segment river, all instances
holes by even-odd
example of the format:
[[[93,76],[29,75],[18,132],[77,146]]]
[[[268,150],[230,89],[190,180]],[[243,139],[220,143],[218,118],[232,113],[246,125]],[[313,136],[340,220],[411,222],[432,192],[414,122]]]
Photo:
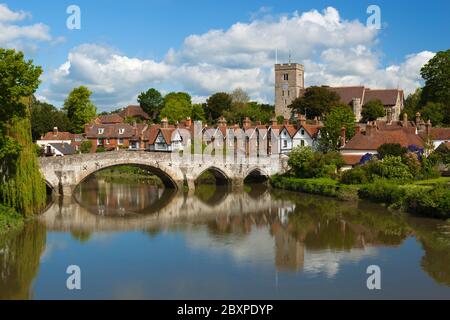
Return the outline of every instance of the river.
[[[0,299],[258,299],[293,299],[332,298],[343,299],[450,298],[450,224],[439,220],[426,219],[390,212],[380,205],[364,202],[341,202],[328,198],[268,189],[262,185],[246,185],[243,192],[229,192],[226,188],[212,185],[200,185],[195,194],[184,194],[145,183],[115,182],[93,177],[81,184],[73,198],[56,199],[43,214],[20,231],[0,236]],[[381,290],[368,290],[367,285],[367,268],[372,265],[380,266]],[[67,267],[71,265],[79,266],[81,290],[67,290]]]

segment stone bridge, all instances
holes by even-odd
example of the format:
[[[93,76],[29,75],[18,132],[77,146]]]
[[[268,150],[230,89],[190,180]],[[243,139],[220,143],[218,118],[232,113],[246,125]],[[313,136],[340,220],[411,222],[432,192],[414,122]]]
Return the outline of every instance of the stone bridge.
[[[233,157],[226,157],[198,155],[191,155],[183,157],[173,153],[164,153],[137,151],[117,151],[101,153],[72,155],[73,156],[40,158],[40,168],[48,186],[58,195],[71,196],[78,185],[92,174],[105,168],[122,165],[135,165],[144,167],[159,177],[167,187],[177,188],[181,190],[186,186],[191,191],[195,189],[195,182],[200,175],[206,171],[212,172],[219,183],[225,183],[234,188],[242,186],[246,178],[250,176],[268,177],[277,173],[284,173],[287,168],[287,157],[282,155],[274,155],[262,157],[250,157],[237,160]]]

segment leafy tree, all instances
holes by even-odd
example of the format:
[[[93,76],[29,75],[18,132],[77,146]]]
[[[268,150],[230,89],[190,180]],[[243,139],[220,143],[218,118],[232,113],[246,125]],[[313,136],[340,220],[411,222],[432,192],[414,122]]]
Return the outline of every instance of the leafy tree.
[[[422,97],[422,90],[421,88],[417,88],[415,92],[408,95],[404,102],[404,107],[401,113],[400,117],[403,118],[403,114],[406,113],[412,120],[415,115],[420,109],[420,105]]]
[[[238,88],[234,90],[230,95],[232,102],[232,103],[245,104],[249,102],[250,100],[250,98],[248,94],[241,88]]]
[[[443,124],[446,119],[445,120],[446,114],[446,112],[450,112],[450,110],[446,111],[446,106],[441,103],[429,102],[422,108],[421,112],[422,118],[425,120],[430,120],[433,125],[438,126]]]
[[[90,97],[92,93],[88,88],[84,86],[80,86],[80,87],[73,89],[64,103],[64,110],[66,111],[67,115],[71,122],[74,132],[79,133],[83,132],[84,128],[84,125],[88,123],[94,119],[96,115],[96,109],[95,105],[91,102]]]
[[[284,122],[284,116],[280,116],[282,115],[276,117],[277,123],[278,125],[282,125]]]
[[[306,178],[310,178],[310,166],[311,162],[314,158],[314,153],[311,147],[305,147],[299,146],[292,149],[289,155],[288,163],[292,171],[296,177]]]
[[[267,123],[274,115],[274,110],[273,106],[267,105],[262,105],[255,102],[249,102],[247,103],[233,103],[231,109],[223,113],[224,117],[228,120],[233,122],[242,124],[242,122],[245,117],[249,117],[253,121],[260,121],[263,123]]]
[[[321,131],[321,136],[319,142],[319,146],[322,151],[329,151],[338,150],[340,146],[341,138],[341,129],[344,128],[346,129],[346,140],[350,139],[354,136],[355,132],[355,117],[353,112],[349,106],[345,105],[338,105],[332,109],[330,113],[325,116],[324,123],[324,127]]]
[[[382,159],[388,156],[402,157],[403,156],[408,152],[408,149],[404,147],[397,143],[388,143],[381,145],[377,150],[377,151],[379,155]]]
[[[38,140],[41,136],[50,131],[55,127],[58,127],[58,130],[63,131],[71,131],[71,126],[70,121],[66,114],[52,105],[44,102],[37,101],[33,101],[30,108],[31,114],[31,122],[32,136],[33,140]]]
[[[172,123],[186,119],[187,117],[191,117],[192,113],[192,109],[191,98],[187,93],[181,92],[173,92],[168,94],[164,98],[164,106],[161,111],[160,116],[165,117]]]
[[[421,76],[425,81],[425,85],[423,88],[422,98],[423,104],[430,102],[444,103],[447,107],[450,102],[450,49],[439,52],[431,59],[428,62],[421,70]]]
[[[153,88],[151,88],[145,92],[142,92],[138,97],[138,101],[143,110],[154,120],[156,119],[159,113],[164,105],[164,100],[160,92]]]
[[[306,114],[307,118],[311,119],[315,117],[320,117],[329,112],[334,107],[340,104],[340,96],[336,93],[324,87],[313,86],[308,88],[307,88],[303,96],[298,98],[294,100],[290,106],[292,110],[302,114]]]
[[[223,115],[224,111],[230,110],[232,105],[232,100],[231,96],[227,93],[223,92],[219,92],[214,94],[207,99],[205,111],[206,116],[212,120],[216,120],[217,119],[221,116]]]
[[[191,119],[195,121],[200,121],[205,122],[206,120],[205,112],[204,107],[205,109],[205,104],[193,104],[192,109]]]
[[[93,147],[92,141],[88,140],[86,140],[81,143],[80,148],[81,153],[85,154],[90,152],[92,149],[92,145]]]
[[[365,122],[370,121],[374,121],[381,117],[383,117],[385,114],[384,106],[382,102],[378,99],[367,102],[363,107],[361,113],[362,117],[362,121]]]

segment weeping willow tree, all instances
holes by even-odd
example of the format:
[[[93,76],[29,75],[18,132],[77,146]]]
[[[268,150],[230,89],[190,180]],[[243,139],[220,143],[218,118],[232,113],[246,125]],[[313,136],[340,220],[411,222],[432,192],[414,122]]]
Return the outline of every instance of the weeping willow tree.
[[[27,216],[40,210],[45,205],[46,190],[44,181],[40,173],[34,145],[31,136],[31,129],[29,108],[32,96],[40,83],[39,79],[42,69],[33,65],[32,61],[25,61],[22,53],[14,50],[0,49],[0,183],[0,203],[15,209]]]

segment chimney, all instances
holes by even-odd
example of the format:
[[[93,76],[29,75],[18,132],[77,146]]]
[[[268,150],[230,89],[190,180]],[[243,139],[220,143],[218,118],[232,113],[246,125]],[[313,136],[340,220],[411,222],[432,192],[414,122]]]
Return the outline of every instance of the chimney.
[[[55,137],[58,133],[58,127],[55,126],[53,129],[53,134]]]
[[[192,125],[192,121],[190,117],[187,117],[185,122],[185,126],[187,127],[191,127]]]
[[[365,130],[366,136],[371,136],[372,134],[372,128],[373,130],[371,122],[367,122],[366,128]]]
[[[355,134],[360,134],[361,130],[361,128],[358,124],[356,127],[355,125]]]
[[[161,124],[162,128],[167,128],[168,126],[168,120],[166,117],[161,120]]]
[[[255,125],[260,126],[262,124],[261,121],[259,121],[259,120],[255,122]]]
[[[277,119],[273,117],[273,118],[270,119],[269,124],[270,126],[274,126],[277,125]]]
[[[247,128],[251,126],[251,122],[249,118],[250,117],[245,117],[244,122],[243,120],[243,124],[244,128]]]
[[[304,115],[300,114],[298,114],[297,119],[297,124],[299,129],[300,127],[305,125],[306,123],[306,117]]]
[[[421,116],[420,112],[417,112],[416,115],[416,126],[418,126],[420,124],[421,120]]]
[[[346,143],[346,129],[347,128],[343,127],[341,129],[341,147],[344,147]]]
[[[314,117],[313,123],[314,125],[318,125],[319,123],[318,117],[316,117],[318,116]]]
[[[218,126],[221,127],[225,127],[227,126],[227,122],[225,118],[222,116],[221,116],[218,121]]]
[[[430,120],[428,120],[425,125],[425,131],[427,139],[429,140],[431,136],[431,129],[432,125]]]
[[[403,116],[403,127],[407,127],[408,125],[408,117],[407,113],[404,113]]]
[[[289,123],[289,119],[288,118],[284,118],[283,123],[284,125],[288,125]]]

